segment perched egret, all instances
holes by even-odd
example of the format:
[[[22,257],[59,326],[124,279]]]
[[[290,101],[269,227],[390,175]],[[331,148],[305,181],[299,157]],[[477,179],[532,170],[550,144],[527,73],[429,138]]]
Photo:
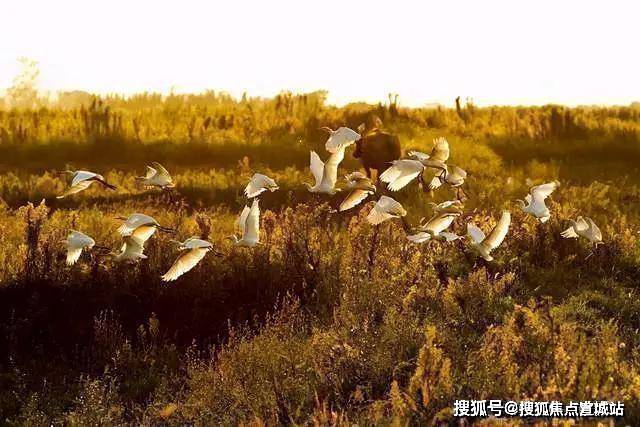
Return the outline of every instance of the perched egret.
[[[581,237],[585,238],[596,247],[600,244],[603,244],[601,231],[591,218],[586,217],[586,218],[579,216],[576,221],[570,220],[571,226],[561,233],[561,236],[565,238],[576,238]]]
[[[383,195],[375,204],[367,217],[368,222],[374,226],[392,218],[398,218],[406,216],[407,212],[399,202],[390,197]]]
[[[336,130],[333,130],[328,127],[323,127],[320,129],[325,130],[329,133],[329,137],[325,145],[326,150],[331,153],[337,153],[340,149],[345,148],[353,144],[362,137],[360,134],[347,127],[340,127]]]
[[[516,200],[523,212],[533,215],[536,218],[542,223],[546,222],[550,219],[551,215],[550,211],[545,203],[546,198],[561,184],[557,181],[552,182],[532,187],[524,200]]]
[[[175,260],[170,269],[160,278],[164,281],[173,281],[193,268],[204,258],[207,253],[213,249],[213,245],[209,242],[196,237],[187,238],[184,242],[174,241],[182,252],[182,254]]]
[[[333,195],[338,191],[335,187],[337,180],[337,172],[339,164],[344,159],[345,147],[343,147],[338,149],[335,153],[331,154],[326,163],[323,163],[317,153],[313,151],[310,152],[310,169],[314,177],[315,183],[313,186],[309,183],[305,183],[309,191],[313,193],[321,193]]]
[[[491,252],[499,246],[503,241],[508,231],[510,225],[511,217],[510,213],[508,211],[504,211],[500,220],[488,236],[485,236],[484,232],[474,224],[472,223],[467,224],[467,232],[468,236],[471,240],[471,247],[476,253],[487,261],[492,261],[493,259]]]
[[[136,262],[141,259],[145,259],[148,257],[143,253],[144,249],[144,242],[139,237],[132,235],[124,237],[124,242],[119,253],[112,252],[111,254],[116,262]]]
[[[464,184],[467,174],[463,169],[457,166],[451,165],[450,167],[446,167],[434,175],[427,187],[430,190],[435,190],[445,183],[457,189],[456,195],[459,200],[459,191],[464,191],[461,186]]]
[[[435,214],[462,214],[463,210],[463,203],[459,200],[452,200],[450,201],[445,201],[438,204],[432,202],[428,203],[431,208]]]
[[[171,176],[167,170],[163,166],[157,162],[152,162],[151,166],[147,166],[147,171],[145,176],[136,177],[135,179],[140,182],[146,187],[157,187],[161,189],[173,188],[175,185]]]
[[[370,195],[372,195],[376,192],[376,188],[373,184],[370,178],[369,178],[364,174],[360,172],[354,172],[345,176],[345,180],[347,181],[347,188],[350,192],[346,199],[340,204],[339,211],[344,211],[352,208],[359,204]]]
[[[255,173],[246,187],[244,193],[247,198],[253,198],[268,190],[273,192],[279,189],[279,188],[275,181],[271,178],[265,175],[259,173]]]
[[[87,235],[79,231],[71,230],[67,237],[64,241],[66,243],[67,251],[66,261],[67,265],[72,265],[76,263],[84,249],[92,249],[95,245],[95,240]]]
[[[460,214],[453,214],[443,213],[434,215],[426,224],[416,228],[413,234],[407,235],[408,240],[417,243],[422,243],[432,239],[449,242],[462,238],[455,233],[444,231],[449,228],[455,219]]]
[[[103,186],[112,190],[116,190],[116,186],[107,183],[103,176],[89,171],[78,171],[64,170],[62,173],[72,176],[70,187],[61,195],[56,198],[61,199],[69,195],[77,193],[86,189],[94,182],[98,182],[103,185]]]
[[[240,232],[240,239],[235,235],[228,237],[233,241],[235,245],[249,247],[253,247],[260,243],[259,240],[259,218],[260,216],[259,203],[258,199],[253,199],[251,207],[245,206],[238,219],[236,225]]]

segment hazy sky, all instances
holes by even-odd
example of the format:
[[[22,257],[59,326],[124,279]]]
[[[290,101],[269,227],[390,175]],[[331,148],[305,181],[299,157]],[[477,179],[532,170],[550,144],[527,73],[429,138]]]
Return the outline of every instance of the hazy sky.
[[[471,97],[479,104],[625,104],[640,99],[640,2],[634,1],[397,1],[268,1],[264,0],[192,1],[57,1],[3,0],[0,9],[0,88],[7,88],[18,69],[17,56],[27,56],[40,61],[42,90],[80,89],[101,93],[110,92],[129,93],[146,90],[167,92],[173,87],[178,92],[221,88],[236,96],[246,90],[252,95],[271,95],[285,89],[296,91],[330,90],[330,101],[340,104],[353,100],[380,101],[390,92],[399,93],[402,105],[419,105],[431,102],[452,103],[454,96]]]

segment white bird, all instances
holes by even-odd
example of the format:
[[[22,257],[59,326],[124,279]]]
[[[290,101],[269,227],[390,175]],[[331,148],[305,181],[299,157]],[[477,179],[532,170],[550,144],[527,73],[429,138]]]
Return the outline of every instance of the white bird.
[[[455,233],[444,231],[449,228],[455,219],[459,214],[445,214],[435,214],[426,224],[416,228],[414,234],[407,235],[408,240],[417,243],[422,243],[432,239],[449,242],[462,238]]]
[[[248,247],[252,247],[260,244],[259,239],[259,219],[260,215],[259,204],[259,199],[253,199],[251,207],[245,206],[238,219],[236,222],[236,226],[240,232],[240,239],[235,235],[228,237],[233,241],[235,245]]]
[[[271,178],[265,175],[259,173],[255,173],[246,187],[244,193],[247,198],[253,198],[268,190],[273,192],[279,189],[279,188],[275,181]]]
[[[75,264],[81,255],[82,251],[85,249],[92,249],[95,245],[95,240],[87,235],[79,231],[71,230],[65,241],[67,249],[66,264],[71,265]]]
[[[579,216],[576,221],[570,220],[571,226],[561,233],[561,236],[565,238],[573,238],[584,237],[597,247],[599,244],[603,244],[601,231],[591,218],[586,217],[586,218]]]
[[[380,180],[388,184],[387,188],[391,191],[397,191],[404,187],[414,179],[420,176],[428,171],[434,175],[439,171],[446,175],[446,162],[449,157],[449,145],[446,139],[442,138],[438,138],[434,140],[434,146],[430,155],[419,151],[409,151],[407,154],[409,158],[392,161],[392,165],[380,175]],[[433,179],[432,175],[429,179]]]
[[[167,232],[173,232],[173,229],[161,225],[154,218],[148,215],[139,213],[135,213],[127,217],[117,217],[117,219],[124,220],[124,223],[118,228],[118,232],[123,236],[129,236],[142,227],[151,228],[155,231],[157,229]]]
[[[551,215],[550,211],[544,202],[560,184],[557,180],[552,182],[532,187],[524,200],[516,200],[523,212],[533,215],[536,218],[542,223],[546,222],[550,219]]]
[[[147,170],[146,175],[134,178],[145,186],[148,187],[157,187],[163,189],[176,187],[171,176],[167,170],[158,162],[152,162],[151,165],[153,166],[146,166]]]
[[[124,242],[119,253],[112,252],[111,254],[116,262],[136,262],[141,259],[145,259],[148,257],[143,253],[144,249],[144,242],[139,237],[132,235],[124,237]]]
[[[460,187],[464,184],[467,174],[463,169],[452,164],[450,167],[447,166],[442,170],[436,173],[428,184],[427,188],[430,190],[435,190],[445,183],[457,189],[457,196],[459,199],[459,192],[464,190]]]
[[[389,219],[404,217],[407,213],[401,204],[392,198],[383,195],[375,204],[367,217],[367,220],[370,224],[375,225],[379,224]]]
[[[352,208],[359,204],[370,195],[372,195],[376,192],[376,188],[373,184],[370,178],[366,177],[363,173],[357,171],[345,176],[345,180],[347,181],[347,189],[351,190],[346,199],[340,204],[339,211],[344,211]]]
[[[330,156],[326,163],[323,163],[318,155],[315,151],[310,151],[310,169],[314,177],[315,183],[313,186],[309,183],[305,183],[309,191],[313,193],[321,193],[333,195],[339,190],[335,188],[337,180],[337,173],[339,164],[344,158],[345,149],[343,146]]]
[[[471,240],[471,248],[479,255],[487,261],[492,261],[493,259],[491,252],[499,246],[503,241],[508,231],[510,225],[511,217],[510,213],[508,211],[504,211],[500,220],[488,236],[485,236],[484,232],[474,224],[472,223],[467,224],[467,233]]]
[[[357,132],[347,127],[340,127],[336,130],[332,130],[331,128],[327,127],[320,128],[327,131],[330,135],[328,139],[325,144],[326,150],[331,153],[335,153],[339,150],[347,147],[351,145],[360,139],[361,135]]]
[[[435,214],[461,214],[463,211],[463,203],[459,200],[451,200],[449,201],[445,201],[438,204],[431,202],[428,203],[431,208]]]
[[[204,258],[207,253],[213,249],[213,245],[209,242],[196,237],[187,238],[184,242],[175,241],[173,242],[178,244],[179,248],[183,252],[175,261],[170,268],[161,278],[164,281],[173,281],[193,268]]]
[[[78,171],[64,170],[62,173],[72,176],[70,187],[61,195],[57,196],[59,200],[69,195],[77,193],[86,189],[94,182],[98,182],[103,185],[103,186],[112,190],[116,190],[116,186],[107,183],[103,176],[89,171]]]

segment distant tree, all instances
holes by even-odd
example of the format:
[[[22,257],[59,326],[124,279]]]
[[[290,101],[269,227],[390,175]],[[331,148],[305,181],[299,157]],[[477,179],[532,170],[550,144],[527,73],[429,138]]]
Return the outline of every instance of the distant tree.
[[[6,97],[10,107],[19,108],[33,108],[37,106],[38,96],[37,86],[36,86],[40,71],[38,67],[38,62],[32,59],[25,57],[19,57],[18,60],[21,64],[22,68],[18,75],[14,78],[12,86],[7,90]]]

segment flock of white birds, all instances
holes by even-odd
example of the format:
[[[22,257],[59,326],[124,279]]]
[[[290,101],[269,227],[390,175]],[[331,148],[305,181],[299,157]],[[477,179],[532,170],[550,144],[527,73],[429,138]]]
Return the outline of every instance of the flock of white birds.
[[[447,243],[467,238],[471,250],[487,261],[493,261],[492,252],[502,244],[509,230],[511,219],[510,212],[505,211],[487,236],[475,223],[467,223],[467,236],[460,236],[448,230],[456,218],[462,216],[464,207],[460,197],[467,174],[462,168],[447,163],[450,155],[449,142],[444,138],[436,138],[431,153],[409,151],[406,158],[393,161],[390,167],[379,175],[379,179],[392,192],[400,190],[416,179],[424,189],[433,190],[446,185],[456,190],[456,199],[430,205],[434,216],[414,227],[408,225],[405,220],[407,212],[399,202],[387,195],[380,195],[366,219],[372,226],[396,218],[401,219],[409,241],[419,243],[435,240]],[[310,151],[310,170],[315,182],[305,184],[311,193],[333,195],[342,190],[337,187],[339,165],[344,158],[346,149],[360,139],[361,135],[345,126],[334,130],[326,128],[330,135],[324,146],[330,155],[324,163],[316,152]],[[253,199],[250,206],[245,206],[235,224],[239,234],[228,237],[236,246],[253,247],[260,244],[260,219],[259,196],[265,192],[279,190],[277,183],[266,175],[255,173],[243,192],[248,199]],[[138,212],[126,218],[118,218],[124,221],[117,231],[124,240],[120,251],[109,253],[115,261],[136,262],[147,257],[144,253],[145,244],[157,230],[172,233],[173,229],[162,225],[152,217]],[[211,251],[218,255],[212,243],[194,235],[183,242],[172,240],[182,252],[171,267],[161,278],[165,281],[173,281],[193,268]],[[517,201],[522,211],[533,216],[541,223],[547,222],[552,215],[545,201],[559,186],[559,182],[555,181],[532,187],[524,200]],[[339,204],[339,212],[351,209],[378,192],[370,177],[358,171],[345,175],[347,197]],[[62,173],[71,176],[70,186],[58,199],[80,192],[96,182],[109,189],[116,189],[103,176],[92,172],[67,170]],[[595,246],[602,243],[602,232],[590,218],[578,217],[561,235],[565,238],[585,238]],[[154,162],[147,169],[147,175],[135,178],[144,186],[166,190],[176,186],[170,174],[160,163]],[[100,248],[92,238],[81,232],[72,230],[66,240],[68,265],[75,264],[84,249]]]

